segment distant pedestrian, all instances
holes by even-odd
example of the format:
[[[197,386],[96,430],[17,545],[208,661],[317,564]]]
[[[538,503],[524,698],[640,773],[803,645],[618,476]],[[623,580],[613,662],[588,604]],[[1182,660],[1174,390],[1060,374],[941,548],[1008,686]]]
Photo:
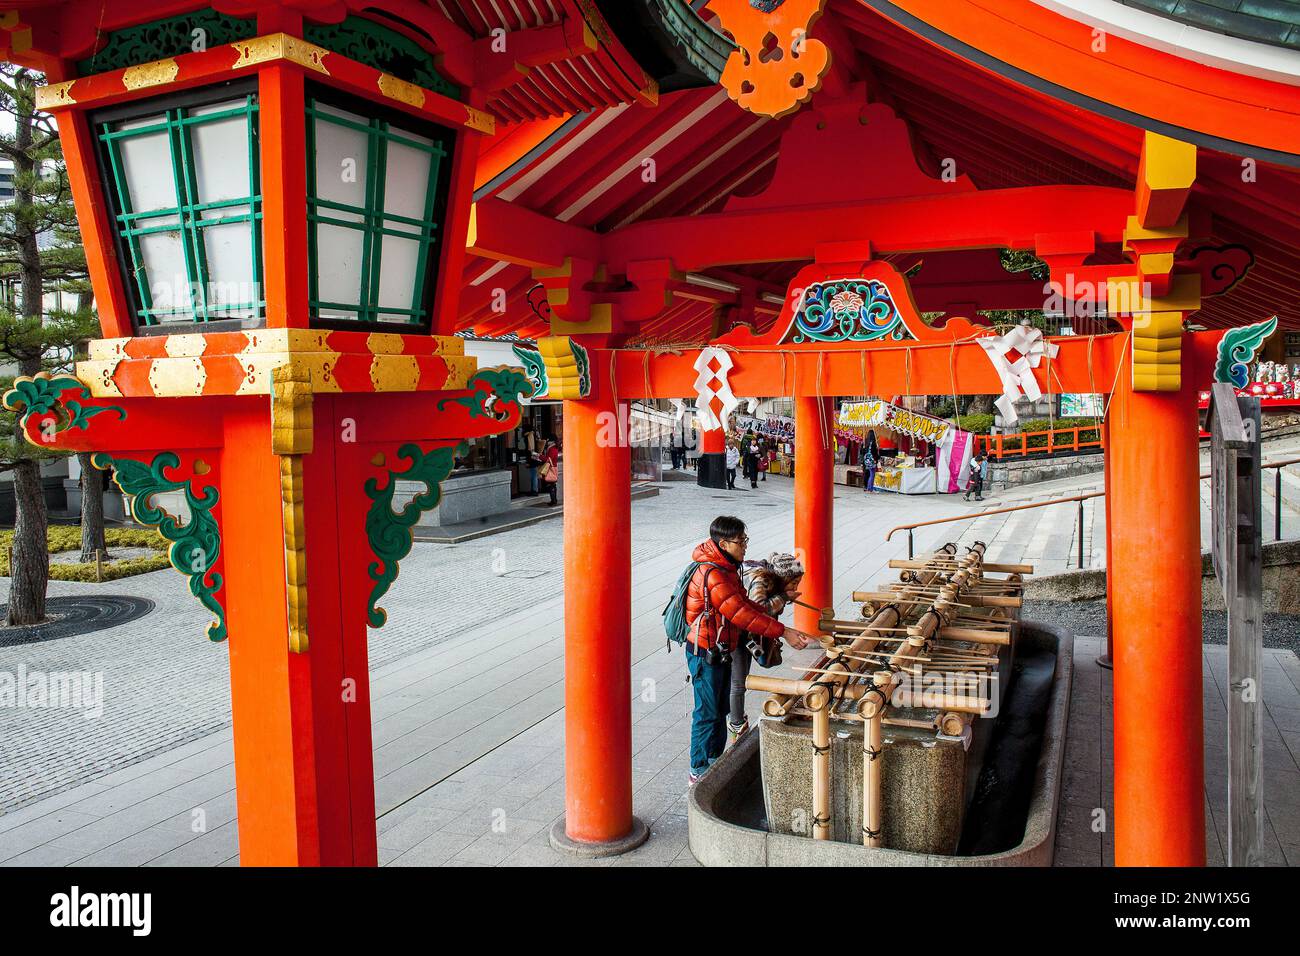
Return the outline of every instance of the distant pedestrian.
[[[758,488],[758,455],[757,440],[751,429],[746,434],[743,440],[742,451],[744,466],[744,474],[750,481],[752,490]]]
[[[539,469],[541,462],[540,451],[541,453],[540,442],[531,422],[526,422],[522,427],[522,454],[528,470],[529,480],[529,490],[532,495],[537,495],[539,491]]]
[[[541,454],[540,479],[550,497],[549,506],[555,506],[559,503],[557,497],[559,476],[560,448],[554,436],[548,436]]]
[[[727,488],[735,491],[736,471],[741,459],[741,455],[739,449],[733,444],[728,444],[726,451],[725,461],[727,476]]]
[[[867,436],[862,446],[862,461],[864,484],[864,492],[874,492],[874,483],[876,472],[879,466],[880,452],[874,429],[868,431]]]
[[[964,500],[969,501],[973,492],[977,501],[983,501],[982,493],[984,478],[986,471],[986,456],[981,452],[970,460],[967,471],[968,482]]]

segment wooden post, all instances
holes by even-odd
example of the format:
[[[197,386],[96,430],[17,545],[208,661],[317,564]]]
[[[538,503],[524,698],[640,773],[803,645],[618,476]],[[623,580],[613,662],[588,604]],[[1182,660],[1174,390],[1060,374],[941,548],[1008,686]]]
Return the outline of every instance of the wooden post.
[[[833,605],[832,549],[833,493],[833,438],[829,432],[834,413],[831,399],[795,397],[795,543],[804,563],[805,571],[802,590],[808,603],[821,608]],[[804,608],[795,608],[795,627],[806,632],[817,633],[818,613]]]
[[[1112,535],[1111,503],[1115,491],[1111,474],[1111,460],[1109,415],[1103,419],[1099,438],[1102,444],[1103,458],[1106,557],[1106,650],[1097,660],[1098,665],[1105,669],[1111,669],[1113,665],[1113,624],[1114,620],[1113,601],[1112,549],[1113,533]]]
[[[829,840],[831,833],[830,800],[831,773],[830,736],[830,717],[831,697],[829,691],[821,685],[817,685],[807,695],[806,704],[812,712],[813,780],[812,794],[813,810],[813,835],[815,840]]]
[[[860,700],[859,711],[864,720],[863,741],[863,845],[869,847],[878,847],[882,845],[881,798],[882,788],[883,740],[882,718],[890,693],[893,676],[891,672],[881,669],[872,676],[873,686]]]
[[[1184,368],[1178,392],[1136,392],[1122,375],[1112,399],[1110,436],[1115,494],[1108,496],[1115,527],[1108,569],[1113,591],[1114,639],[1114,805],[1115,863],[1121,866],[1203,866],[1205,862],[1201,573],[1197,396],[1191,368]],[[1183,360],[1187,365],[1191,352],[1184,349]]]
[[[564,402],[564,463],[566,478],[566,504],[564,516],[565,608],[565,816],[551,829],[551,846],[580,855],[601,856],[624,852],[642,843],[649,831],[632,813],[630,448],[617,423],[626,421],[626,412],[620,416],[617,401],[607,394]],[[599,352],[592,369],[595,392],[607,392],[609,353]]]
[[[700,431],[700,453],[697,466],[697,482],[700,486],[718,489],[725,489],[727,485],[725,464],[726,434],[723,428],[704,430]]]
[[[286,589],[286,559],[280,460],[272,450],[271,420],[264,409],[232,411],[225,416],[222,467],[222,548],[226,554],[224,592],[228,619],[231,696],[241,864],[262,866],[377,865],[369,680],[364,603],[370,582],[364,573],[371,554],[364,530],[363,461],[354,461],[356,445],[345,445],[351,456],[336,456],[336,417],[353,411],[335,411],[336,396],[316,396],[313,452],[303,455],[302,504],[307,548],[309,652],[291,650]]]
[[[1260,454],[1260,404],[1257,398],[1239,398],[1230,384],[1217,383],[1213,387],[1207,423],[1211,434],[1213,568],[1223,590],[1228,622],[1228,818],[1228,865],[1257,866],[1263,839],[1263,723],[1261,718],[1262,672],[1262,552]]]

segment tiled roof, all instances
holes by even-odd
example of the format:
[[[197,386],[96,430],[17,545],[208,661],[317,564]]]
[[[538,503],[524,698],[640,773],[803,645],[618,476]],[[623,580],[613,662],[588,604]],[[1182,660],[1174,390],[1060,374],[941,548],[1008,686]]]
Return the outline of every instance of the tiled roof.
[[[1192,26],[1227,35],[1300,50],[1300,0],[1118,0],[1125,5],[1182,22]]]

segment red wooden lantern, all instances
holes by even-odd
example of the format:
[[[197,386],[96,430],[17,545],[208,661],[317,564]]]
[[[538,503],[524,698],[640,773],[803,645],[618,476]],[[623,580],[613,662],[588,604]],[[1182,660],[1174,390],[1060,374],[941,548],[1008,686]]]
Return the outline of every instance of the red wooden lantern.
[[[102,10],[71,1],[5,17],[5,27],[29,30],[23,55],[50,76],[38,104],[58,119],[104,335],[71,375],[20,380],[4,398],[34,442],[97,453],[95,463],[112,468],[137,520],[154,525],[172,541],[171,561],[213,617],[207,636],[229,644],[242,860],[254,864],[375,864],[376,857],[366,633],[386,620],[382,602],[412,544],[412,526],[435,505],[464,440],[514,428],[531,385],[515,368],[477,371],[453,329],[479,140],[494,126],[475,87],[464,38],[433,8],[399,2],[367,4],[364,14],[341,2],[236,3],[194,11],[185,3],[116,3]],[[155,502],[161,492],[185,499],[184,515],[170,514]],[[415,495],[399,495],[398,479],[419,483]]]

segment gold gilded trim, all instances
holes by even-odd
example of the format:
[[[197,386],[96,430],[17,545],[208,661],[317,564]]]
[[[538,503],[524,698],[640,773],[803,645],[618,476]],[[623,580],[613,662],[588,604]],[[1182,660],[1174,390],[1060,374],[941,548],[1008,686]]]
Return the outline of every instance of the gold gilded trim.
[[[403,336],[395,333],[372,333],[367,336],[366,347],[373,354],[402,354],[404,349]]]
[[[391,99],[405,103],[416,108],[422,108],[426,98],[425,91],[420,87],[387,74],[381,73],[377,81],[378,88],[383,95]]]
[[[311,372],[306,366],[297,362],[290,362],[272,370],[272,446],[276,455],[291,455],[310,454],[313,449],[313,418]]]
[[[375,355],[371,362],[370,377],[375,392],[412,391],[417,389],[420,378],[420,370],[417,358],[412,355]]]
[[[149,383],[155,397],[196,396],[202,394],[207,377],[207,371],[201,358],[193,357],[184,358],[159,358],[152,361],[149,370]]]
[[[202,355],[206,349],[207,341],[205,336],[201,334],[179,334],[166,336],[164,343],[164,348],[168,356],[173,358],[186,357],[197,357]]]
[[[286,455],[279,458],[280,468],[283,527],[289,648],[292,653],[303,654],[309,650],[308,617],[307,560],[305,542],[305,520],[303,502],[304,497],[302,457],[298,455]]]
[[[440,388],[449,391],[468,387],[469,380],[478,370],[477,360],[474,356],[454,355],[443,358],[447,365],[448,379]]]
[[[121,360],[117,357],[106,359],[95,359],[85,360],[75,363],[76,375],[90,390],[92,397],[122,397],[122,394],[114,379],[117,367]]]
[[[150,87],[169,84],[174,81],[179,72],[179,67],[174,57],[127,68],[122,72],[121,79],[124,88],[132,91]]]
[[[492,136],[495,132],[495,119],[491,114],[466,105],[467,117],[465,123],[467,127]]]
[[[302,364],[291,362],[272,371],[272,450],[279,455],[289,643],[291,653],[304,653],[309,649],[308,628],[307,558],[305,544],[304,489],[302,455],[311,453],[313,446],[313,397],[310,370]]]
[[[133,340],[128,337],[115,337],[117,338],[94,339],[90,340],[87,345],[88,358],[92,360],[116,360],[126,357],[126,345]]]
[[[64,82],[56,83],[37,88],[35,96],[35,104],[38,109],[45,111],[68,106],[75,104],[76,100],[71,94],[71,89],[76,80],[70,80]]]
[[[329,71],[322,61],[329,51],[306,41],[283,33],[276,33],[235,42],[230,45],[240,54],[230,69],[239,69],[256,64],[281,60],[288,60],[306,68],[328,75]]]

